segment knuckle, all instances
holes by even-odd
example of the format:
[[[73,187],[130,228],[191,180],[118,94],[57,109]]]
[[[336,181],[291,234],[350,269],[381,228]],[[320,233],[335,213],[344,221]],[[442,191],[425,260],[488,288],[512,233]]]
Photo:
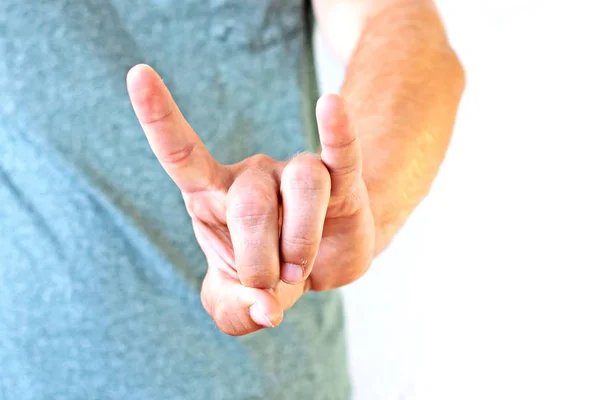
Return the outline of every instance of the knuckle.
[[[357,181],[361,177],[360,170],[360,165],[354,160],[349,160],[349,161],[339,165],[332,169],[330,173],[334,179],[348,179],[353,181]]]
[[[323,143],[324,146],[330,149],[334,149],[338,151],[347,152],[354,151],[354,148],[358,146],[358,138],[356,135],[352,135],[350,138],[346,139],[334,140],[328,141]]]
[[[233,196],[227,209],[227,213],[229,218],[235,221],[239,221],[244,225],[254,226],[263,224],[273,216],[277,211],[278,203],[278,199],[272,194],[263,185],[255,184]]]
[[[291,235],[286,235],[282,236],[283,247],[287,250],[295,253],[299,253],[306,257],[307,253],[311,254],[316,253],[318,247],[320,243],[320,238],[314,237],[310,235],[306,234],[305,235],[299,234],[293,234]]]
[[[189,159],[194,150],[196,144],[190,143],[182,148],[176,151],[171,152],[157,153],[156,155],[158,159],[161,163],[173,166],[178,166],[185,164]]]
[[[296,233],[291,235],[282,235],[281,242],[281,263],[290,263],[302,267],[303,269],[307,268],[311,269],[317,255],[320,244],[320,236],[316,235],[300,234]]]
[[[264,170],[268,169],[274,162],[275,164],[275,160],[269,156],[265,154],[257,154],[248,158],[248,164],[251,168],[255,169]]]
[[[247,202],[235,205],[229,208],[229,216],[231,220],[239,223],[243,226],[258,226],[266,224],[270,220],[273,213],[273,206],[265,203],[257,202]]]
[[[282,181],[289,185],[293,188],[319,190],[329,189],[330,185],[330,176],[328,171],[318,156],[311,154],[300,154],[291,160],[283,171]]]
[[[151,112],[141,117],[140,120],[141,123],[147,126],[159,125],[171,119],[175,116],[175,108],[171,108],[166,110],[161,110],[158,112]],[[144,110],[151,110],[155,108],[155,100],[151,94],[151,91],[145,91],[142,98],[139,100]]]
[[[322,165],[321,159],[318,155],[311,153],[306,152],[298,154],[289,161],[288,166],[292,167],[301,168],[317,168]]]

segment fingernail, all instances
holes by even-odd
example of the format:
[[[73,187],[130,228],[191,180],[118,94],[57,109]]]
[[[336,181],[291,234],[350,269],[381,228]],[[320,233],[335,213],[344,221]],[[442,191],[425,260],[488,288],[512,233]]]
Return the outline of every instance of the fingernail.
[[[259,303],[254,303],[249,309],[252,320],[256,323],[262,326],[267,327],[273,328],[274,326],[267,316],[263,309]]]
[[[303,268],[297,265],[287,263],[283,265],[281,273],[281,279],[285,282],[289,284],[296,284],[302,281],[304,274]]]

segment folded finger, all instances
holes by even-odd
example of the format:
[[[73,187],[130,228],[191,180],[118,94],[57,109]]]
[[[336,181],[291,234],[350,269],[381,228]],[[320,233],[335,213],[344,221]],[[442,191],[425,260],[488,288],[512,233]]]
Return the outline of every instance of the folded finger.
[[[323,232],[323,226],[329,203],[331,185],[329,173],[317,155],[303,154],[292,159],[283,170],[281,181],[281,188],[283,213],[280,244],[281,260],[281,279],[290,284],[296,284],[307,278],[311,271],[316,258]]]
[[[277,182],[271,174],[260,169],[251,168],[239,175],[231,186],[227,195],[227,224],[229,229],[234,252],[235,266],[240,280],[242,284],[249,287],[265,289],[274,288],[279,280],[279,199]]]

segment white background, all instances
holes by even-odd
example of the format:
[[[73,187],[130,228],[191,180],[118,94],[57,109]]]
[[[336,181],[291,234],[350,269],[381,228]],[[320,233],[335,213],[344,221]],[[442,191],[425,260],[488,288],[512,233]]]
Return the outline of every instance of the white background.
[[[453,43],[467,70],[467,87],[449,153],[429,197],[422,203],[387,251],[378,258],[365,278],[345,289],[350,357],[357,400],[416,399],[478,399],[559,399],[600,400],[600,25],[596,1],[501,0],[438,0]],[[324,91],[336,90],[343,74],[317,39],[317,59]]]

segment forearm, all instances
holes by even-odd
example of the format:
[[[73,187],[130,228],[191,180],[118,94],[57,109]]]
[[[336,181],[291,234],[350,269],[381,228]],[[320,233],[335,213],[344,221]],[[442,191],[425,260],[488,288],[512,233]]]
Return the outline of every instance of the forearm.
[[[360,38],[348,63],[346,78],[341,92],[346,101],[351,123],[361,141],[363,157],[363,177],[367,185],[377,231],[376,254],[385,248],[395,233],[427,193],[442,161],[450,138],[457,106],[464,83],[463,71],[454,53],[449,46],[443,27],[436,10],[429,1],[406,1],[391,1],[366,20]]]

